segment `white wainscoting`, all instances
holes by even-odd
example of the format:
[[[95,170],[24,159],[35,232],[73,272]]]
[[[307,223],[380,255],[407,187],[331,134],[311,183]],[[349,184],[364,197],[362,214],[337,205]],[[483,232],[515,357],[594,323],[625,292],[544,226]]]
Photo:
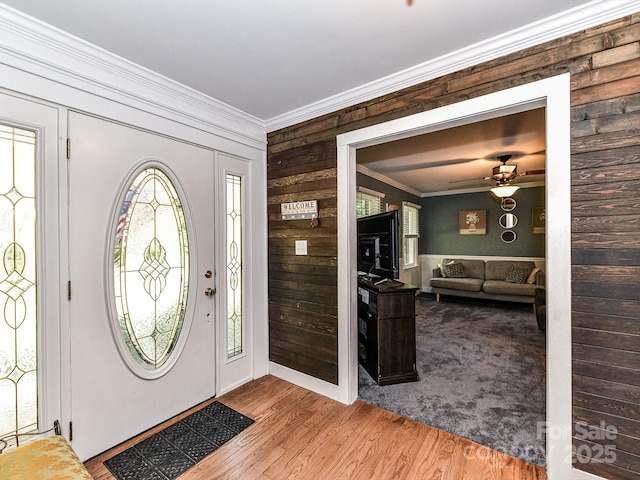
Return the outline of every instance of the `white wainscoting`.
[[[400,269],[399,280],[404,283],[408,283],[417,286],[422,291],[422,286],[424,274],[422,273],[424,272],[422,263],[419,257],[417,266],[412,268],[404,269],[401,265]]]

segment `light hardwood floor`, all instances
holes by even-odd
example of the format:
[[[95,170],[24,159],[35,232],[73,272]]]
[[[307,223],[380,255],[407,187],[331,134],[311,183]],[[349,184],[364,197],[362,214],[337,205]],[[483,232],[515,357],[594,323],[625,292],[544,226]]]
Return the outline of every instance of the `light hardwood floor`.
[[[266,480],[301,479],[326,480],[359,479],[368,480],[387,479],[456,479],[473,480],[478,479],[547,480],[544,469],[456,436],[358,401],[349,407],[271,376],[266,375],[216,399],[254,420],[254,424],[181,476],[181,480],[207,479]],[[87,462],[86,466],[96,480],[109,480],[114,478],[103,464],[105,460],[206,404],[205,403]]]

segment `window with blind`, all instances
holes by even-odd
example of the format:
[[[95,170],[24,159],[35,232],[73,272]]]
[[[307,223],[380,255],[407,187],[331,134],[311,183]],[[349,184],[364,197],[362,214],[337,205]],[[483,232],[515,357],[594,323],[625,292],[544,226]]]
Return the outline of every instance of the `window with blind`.
[[[384,193],[379,192],[363,187],[359,187],[356,196],[356,217],[359,218],[384,212],[382,202],[384,197]]]
[[[402,206],[403,210],[403,262],[404,268],[410,268],[418,266],[418,240],[420,236],[419,233],[419,214],[420,206],[407,202],[403,202]]]

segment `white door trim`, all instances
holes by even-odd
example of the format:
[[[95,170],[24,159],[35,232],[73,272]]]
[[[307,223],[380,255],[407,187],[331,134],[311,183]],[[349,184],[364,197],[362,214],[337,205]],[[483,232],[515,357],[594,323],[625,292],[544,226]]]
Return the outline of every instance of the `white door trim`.
[[[547,316],[547,423],[563,434],[547,436],[547,452],[548,474],[550,480],[572,478],[571,453],[571,340],[570,149],[570,75],[564,74],[395,120],[337,136],[338,174],[338,264],[348,266],[338,271],[338,335],[339,383],[335,399],[350,404],[357,398],[358,375],[357,346],[356,262],[355,181],[356,149],[468,123],[544,106],[546,111],[547,158],[546,171],[547,245],[546,249],[547,293],[549,306]]]
[[[217,395],[221,395],[238,387],[254,378],[254,336],[253,305],[251,299],[254,298],[252,281],[254,261],[252,250],[250,247],[252,235],[250,227],[253,223],[253,208],[248,200],[252,190],[251,165],[247,160],[216,151],[215,159],[216,165],[216,177],[215,181],[216,195],[215,241],[216,283],[216,390]],[[227,174],[238,175],[241,179],[242,257],[241,278],[242,318],[243,330],[242,334],[243,352],[232,359],[228,359],[226,346],[227,330],[227,258],[226,244],[227,240],[227,189],[226,178]]]
[[[60,420],[62,415],[61,389],[62,367],[62,349],[60,343],[61,332],[63,327],[60,314],[63,285],[60,280],[62,260],[58,254],[61,242],[61,226],[59,222],[60,199],[58,193],[59,168],[58,157],[58,141],[60,125],[59,111],[56,107],[43,102],[6,92],[0,90],[0,122],[37,132],[36,153],[36,207],[37,289],[38,329],[37,333],[38,355],[38,411],[39,431],[51,429],[54,420]]]

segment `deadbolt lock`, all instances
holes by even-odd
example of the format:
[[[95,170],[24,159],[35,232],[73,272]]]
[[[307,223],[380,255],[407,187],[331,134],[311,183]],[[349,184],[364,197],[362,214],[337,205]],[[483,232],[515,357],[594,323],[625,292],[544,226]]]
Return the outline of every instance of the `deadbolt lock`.
[[[204,275],[207,279],[212,277],[213,274],[211,270],[207,270]]]

